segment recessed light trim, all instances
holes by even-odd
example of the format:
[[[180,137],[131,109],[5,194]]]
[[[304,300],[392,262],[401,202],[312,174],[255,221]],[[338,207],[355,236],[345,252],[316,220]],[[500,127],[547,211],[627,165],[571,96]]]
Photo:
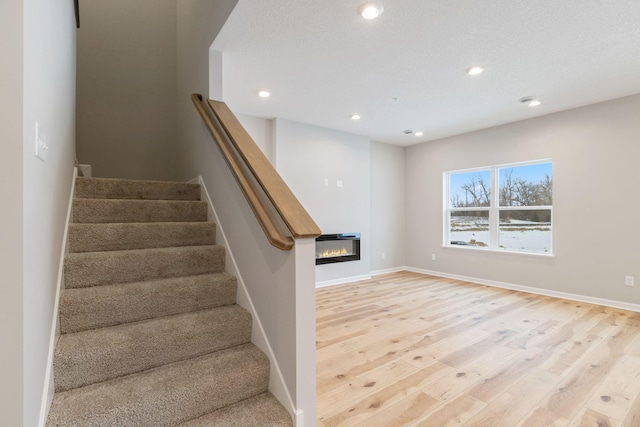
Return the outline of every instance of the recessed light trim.
[[[538,106],[542,103],[541,102],[537,97],[533,96],[528,96],[520,99],[519,102],[523,104],[527,104],[530,107],[534,107]]]
[[[359,12],[361,16],[365,19],[369,20],[377,18],[384,11],[383,7],[378,5],[374,3],[366,3],[359,8]]]
[[[483,72],[484,70],[484,68],[482,66],[476,65],[468,68],[466,71],[469,75],[477,75]]]
[[[349,117],[353,120],[357,120],[361,119],[361,116],[357,114],[354,114]]]
[[[264,98],[266,98],[270,97],[271,93],[268,91],[266,90],[262,90],[258,92],[258,96]]]

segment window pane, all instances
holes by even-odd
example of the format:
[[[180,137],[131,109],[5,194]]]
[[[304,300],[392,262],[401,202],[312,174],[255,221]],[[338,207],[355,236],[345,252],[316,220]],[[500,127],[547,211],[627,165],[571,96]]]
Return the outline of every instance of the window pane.
[[[450,231],[449,236],[451,245],[461,245],[468,246],[485,247],[489,245],[489,211],[478,211],[476,212],[466,211],[464,212],[451,212],[450,227]]]
[[[449,199],[450,207],[489,207],[491,199],[491,172],[488,170],[479,171],[458,173],[453,173],[449,175],[450,182],[450,188]]]
[[[499,217],[499,237],[498,242],[499,248],[512,251],[519,251],[539,253],[551,253],[551,210],[501,210]]]
[[[552,163],[535,164],[535,165],[519,166],[499,169],[499,200],[500,206],[552,206]]]

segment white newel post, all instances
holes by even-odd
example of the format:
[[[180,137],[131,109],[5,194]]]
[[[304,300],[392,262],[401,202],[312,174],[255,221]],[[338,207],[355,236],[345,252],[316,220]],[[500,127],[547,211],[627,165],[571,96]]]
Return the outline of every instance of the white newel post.
[[[316,418],[316,351],[315,347],[316,335],[315,296],[315,239],[311,238],[296,239],[294,248],[295,254],[296,312],[296,382],[296,427],[310,427],[315,426]]]

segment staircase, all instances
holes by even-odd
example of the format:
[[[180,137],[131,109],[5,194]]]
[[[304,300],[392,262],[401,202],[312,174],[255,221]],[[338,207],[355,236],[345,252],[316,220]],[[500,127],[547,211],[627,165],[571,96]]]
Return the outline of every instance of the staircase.
[[[252,319],[248,312],[236,304],[236,278],[224,271],[225,248],[215,245],[216,224],[207,222],[207,203],[200,200],[200,186],[195,184],[89,178],[78,178],[68,241],[69,252],[64,264],[65,288],[61,294],[59,320],[61,334],[54,355],[55,394],[47,423],[47,427],[60,426],[174,426],[193,427],[216,426],[268,427],[293,426],[289,414],[267,390],[269,379],[269,359],[250,342]]]

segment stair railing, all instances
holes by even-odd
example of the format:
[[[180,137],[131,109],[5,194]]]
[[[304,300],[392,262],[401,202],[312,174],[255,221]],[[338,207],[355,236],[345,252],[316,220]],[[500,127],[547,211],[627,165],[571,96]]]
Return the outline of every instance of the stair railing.
[[[192,100],[199,114],[217,145],[271,245],[282,250],[290,250],[294,245],[294,238],[315,238],[321,234],[321,230],[313,220],[257,145],[225,103],[211,100],[205,103],[201,94],[192,94]],[[286,231],[277,225],[282,222],[286,227]]]

